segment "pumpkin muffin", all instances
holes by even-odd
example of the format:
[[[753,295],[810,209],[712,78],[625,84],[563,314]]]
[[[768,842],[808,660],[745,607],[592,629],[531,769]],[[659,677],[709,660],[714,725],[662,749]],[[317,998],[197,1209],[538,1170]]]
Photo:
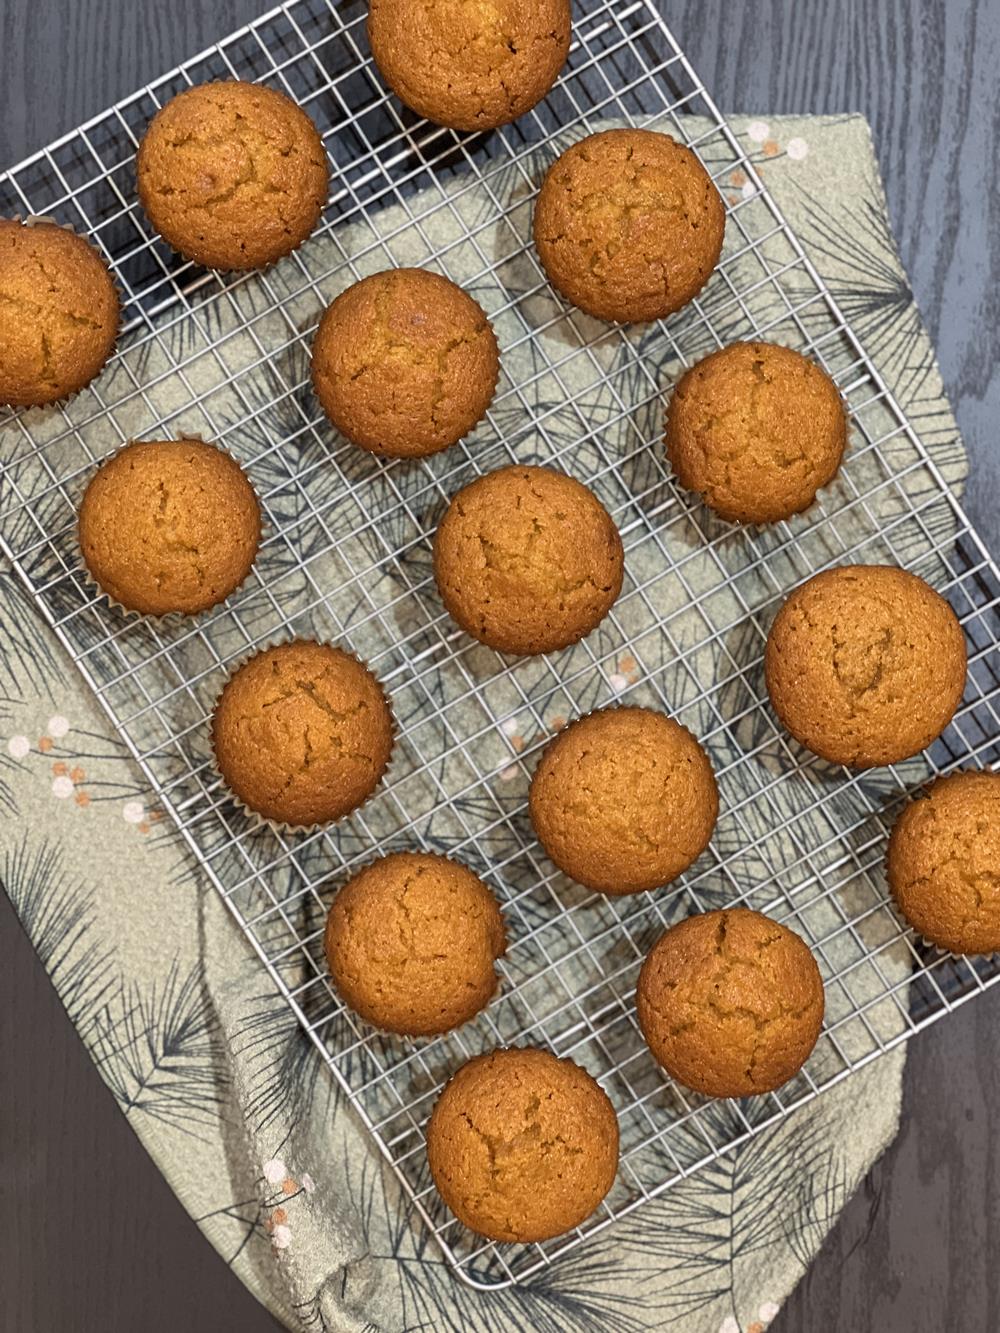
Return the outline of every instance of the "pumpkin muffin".
[[[676,1080],[695,1091],[714,1097],[744,1097],[772,1091],[791,1079],[805,1064],[820,1034],[824,1011],[824,991],[819,969],[809,947],[796,933],[763,915],[746,909],[730,909],[690,917],[664,932],[650,952],[640,972],[637,994],[638,1021],[655,1060]]]
[[[530,784],[529,808],[534,829],[547,854],[564,873],[590,889],[613,895],[640,893],[671,883],[698,858],[708,845],[718,816],[718,790],[709,758],[688,730],[662,713],[639,707],[616,707],[595,712],[576,720],[551,741],[542,755]]]
[[[325,951],[333,980],[344,1001],[366,1021],[381,1029],[409,1036],[437,1035],[466,1023],[488,1004],[497,988],[495,962],[506,950],[505,930],[497,901],[485,884],[468,868],[443,856],[408,852],[386,856],[365,867],[338,892],[331,907],[325,933]]]
[[[0,406],[17,407],[52,404],[79,391],[96,377],[114,350],[120,319],[120,302],[106,263],[94,247],[70,231],[46,220],[29,223],[0,218],[0,302],[5,316],[0,322]]]
[[[433,1110],[427,1133],[428,1160],[435,1185],[448,1207],[470,1229],[492,1240],[523,1243],[550,1239],[582,1224],[597,1208],[614,1183],[618,1160],[619,1134],[616,1114],[608,1097],[592,1077],[569,1060],[536,1048],[509,1048],[478,1056],[461,1067],[446,1085]]]
[[[368,35],[374,60],[387,83],[405,105],[418,114],[440,125],[468,131],[486,131],[515,120],[536,105],[550,90],[565,63],[571,44],[570,0],[414,0],[370,0]]]
[[[104,462],[88,484],[80,507],[78,535],[82,554],[89,573],[107,596],[127,609],[151,615],[195,614],[223,602],[246,578],[256,557],[261,537],[261,510],[253,488],[234,458],[221,450],[198,440],[139,442],[127,445]]]
[[[745,523],[773,523],[806,509],[838,470],[848,441],[845,408],[835,384],[817,364],[794,351],[778,345],[757,342],[733,344],[714,353],[687,371],[675,390],[667,414],[666,436],[667,454],[681,487],[700,493],[705,503],[725,519]]]
[[[572,645],[591,632],[608,613],[621,591],[624,569],[623,546],[617,529],[606,509],[588,488],[567,475],[542,466],[511,466],[479,478],[455,494],[436,532],[433,555],[435,578],[445,606],[456,622],[470,635],[497,650],[516,654],[543,654]]]
[[[341,433],[360,447],[384,456],[408,458],[429,456],[449,447],[467,435],[484,416],[495,393],[499,375],[498,347],[491,324],[476,301],[450,280],[426,270],[410,268],[384,272],[365,278],[342,293],[328,308],[320,323],[312,353],[312,377],[315,390],[327,417]]]
[[[812,577],[793,592],[778,613],[766,642],[765,665],[767,688],[778,717],[797,740],[825,760],[859,768],[891,764],[915,755],[932,743],[951,721],[963,695],[967,665],[964,632],[949,604],[923,580],[902,569],[885,566],[843,566]]]
[[[696,154],[667,135],[650,130],[614,129],[590,135],[564,152],[549,169],[541,188],[534,216],[534,235],[539,257],[552,285],[571,303],[597,318],[622,323],[653,320],[669,316],[693,299],[703,287],[721,258],[726,214],[718,191]]]
[[[887,867],[890,890],[902,915],[926,941],[957,954],[986,954],[1000,950],[1000,772],[968,770],[940,778],[931,784],[925,795],[908,806],[895,824],[889,841]]]
[[[251,270],[269,265],[297,248],[315,229],[328,197],[329,167],[321,137],[309,116],[283,93],[262,85],[232,80],[202,84],[178,94],[153,117],[140,144],[137,157],[138,194],[152,226],[175,251],[198,264],[220,270]]]
[[[260,651],[232,674],[216,703],[212,723],[212,743],[217,766],[227,786],[244,806],[269,821],[292,828],[312,827],[339,819],[363,804],[377,787],[388,767],[394,736],[393,716],[381,686],[365,665],[349,653],[327,644],[299,640]]]

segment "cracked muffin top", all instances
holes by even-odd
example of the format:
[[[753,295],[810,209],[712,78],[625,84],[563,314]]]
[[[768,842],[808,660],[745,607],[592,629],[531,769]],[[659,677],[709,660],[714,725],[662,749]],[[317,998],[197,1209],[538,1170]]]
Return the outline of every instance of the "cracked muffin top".
[[[859,768],[891,764],[917,754],[938,737],[952,719],[964,692],[967,662],[964,634],[951,606],[922,579],[895,566],[843,566],[814,576],[791,593],[776,617],[767,640],[765,662],[767,689],[778,717],[797,740],[825,760]]]
[[[285,94],[262,85],[234,80],[202,84],[178,94],[153,117],[139,146],[137,161],[138,195],[151,224],[175,251],[205,267],[223,270],[247,270],[263,267],[290,253],[312,233],[326,204],[330,172],[322,140],[310,117]]]
[[[499,374],[499,354],[492,326],[478,303],[452,281],[425,269],[396,269],[369,276],[344,291],[328,308],[320,323],[312,352],[312,377],[315,391],[328,418],[352,443],[379,455],[407,458],[430,456],[458,442],[482,420],[495,393]]]
[[[114,350],[119,325],[120,307],[113,280],[103,259],[90,243],[54,223],[40,221],[29,224],[0,218],[0,305],[4,316],[0,321],[0,406],[17,407],[52,404],[82,389],[97,375]]]
[[[705,504],[730,521],[759,524],[775,522],[806,509],[838,470],[847,442],[847,422],[843,403],[835,384],[817,364],[796,352],[778,345],[757,342],[732,344],[709,356],[686,372],[673,394],[667,414],[666,436],[667,454],[681,487],[701,494]]]
[[[931,784],[925,795],[908,806],[896,822],[889,840],[887,868],[889,888],[903,916],[926,941],[958,954],[986,954],[1000,950],[1000,772],[970,770],[942,777]]]
[[[506,950],[503,920],[495,896],[470,869],[441,855],[407,852],[388,855],[363,868],[335,895],[325,931],[325,953],[336,988],[346,1003],[366,1021],[383,1030],[410,1036],[426,1036],[444,1033],[467,1022],[489,1003],[498,986],[495,962]]]
[[[616,1114],[607,1095],[590,1075],[569,1060],[535,1048],[500,1049],[468,1061],[453,1076],[438,1099],[428,1124],[427,1145],[430,1170],[440,1195],[462,1223],[478,1233],[496,1241],[523,1242],[540,1241],[557,1236],[583,1223],[597,1208],[614,1183],[618,1161],[619,1134]]]
[[[625,559],[618,530],[606,509],[586,486],[560,472],[538,466],[512,466],[489,473],[460,490],[453,498],[437,530],[434,543],[434,573],[444,604],[455,621],[470,635],[499,651],[525,655],[546,653],[569,646],[591,632],[607,614],[621,591]]]
[[[374,60],[387,83],[405,105],[435,123],[466,131],[486,131],[514,120],[535,106],[550,90],[565,63],[570,46],[571,20],[569,0],[370,0],[368,34]]]
[[[133,611],[151,615],[196,614],[224,601],[246,578],[256,557],[261,535],[261,510],[252,485],[234,459],[222,450],[198,440],[138,442],[126,446],[103,463],[88,484],[80,507],[78,535],[83,559],[93,579],[112,600]]]
[[[377,787],[388,767],[394,736],[392,712],[380,684],[364,664],[349,653],[327,644],[299,640],[260,651],[232,673],[216,704],[212,721],[212,744],[217,766],[226,784],[244,806],[269,821],[292,828],[312,827],[342,818],[363,803]]]
[[[824,1011],[824,990],[818,966],[808,945],[793,931],[761,914],[742,908],[694,915],[667,930],[650,950],[641,970],[636,993],[639,1025],[655,1059],[670,1075],[688,1088],[713,1097],[745,1097],[774,1090],[792,1078],[805,1064],[820,1034]]]
[[[694,862],[708,845],[718,816],[718,793],[712,766],[704,750],[688,730],[662,713],[639,707],[616,707],[594,712],[576,720],[551,741],[542,755],[531,782],[529,804],[534,829],[547,854],[563,872],[586,887],[615,896],[647,891],[670,883]]]
[[[648,321],[666,317],[688,303],[704,286],[720,259],[725,229],[725,210],[717,189],[695,153],[665,134],[649,130],[617,129],[595,133],[570,147],[551,165],[542,185],[534,214],[534,237],[540,260],[553,286],[571,303],[597,318],[620,323]]]

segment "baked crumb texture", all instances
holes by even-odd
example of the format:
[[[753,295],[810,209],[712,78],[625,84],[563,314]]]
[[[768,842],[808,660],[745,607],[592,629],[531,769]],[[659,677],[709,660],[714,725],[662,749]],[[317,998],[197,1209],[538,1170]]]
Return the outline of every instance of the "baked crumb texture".
[[[130,444],[102,464],[87,486],[79,513],[79,539],[83,559],[93,579],[110,598],[127,609],[151,615],[195,614],[223,602],[246,578],[257,555],[261,534],[261,510],[252,485],[234,459],[222,450],[197,440],[140,442]]]
[[[499,353],[492,326],[478,303],[450,280],[424,269],[397,269],[373,275],[348,288],[332,303],[321,320],[312,351],[312,382],[325,413],[337,429],[359,447],[384,456],[408,458],[432,455],[462,440],[484,416],[495,393],[499,375]]]
[[[725,209],[718,191],[694,152],[663,133],[619,128],[591,135],[566,150],[549,169],[540,190],[534,217],[534,237],[539,256],[552,285],[572,304],[601,319],[621,323],[648,321],[669,316],[692,300],[707,282],[719,260],[724,239]]]
[[[821,1030],[825,995],[819,970],[810,949],[798,935],[765,916],[746,909],[731,909],[690,917],[663,933],[647,957],[638,981],[637,1002],[639,1024],[656,1061],[684,1086],[713,1097],[743,1097],[771,1091],[791,1079],[807,1061]]]
[[[766,642],[765,665],[768,692],[779,718],[796,739],[823,759],[859,768],[891,764],[921,752],[938,737],[951,720],[963,697],[968,659],[963,631],[950,605],[922,579],[902,569],[886,566],[844,566],[815,575],[791,594],[778,613]]]
[[[729,521],[758,524],[771,523],[805,510],[838,471],[847,443],[847,421],[843,403],[835,384],[816,363],[785,347],[758,342],[734,344],[712,354],[686,372],[673,394],[667,414],[666,438],[668,459],[682,488],[700,493],[706,504]]]
[[[525,1242],[546,1240],[585,1222],[611,1188],[617,1171],[619,1139],[617,1119],[610,1100],[593,1078],[572,1062],[535,1048],[510,1048],[475,1057],[457,1071],[438,1098],[427,1129],[428,1160],[437,1189],[460,1221],[480,1234],[497,1241]]]
[[[334,982],[344,1001],[366,1021],[383,1030],[413,1036],[437,1035],[464,1024],[488,1004],[497,989],[496,961],[506,950],[505,930],[497,901],[485,884],[467,867],[440,855],[406,852],[383,857],[361,870],[336,894],[329,914],[325,937],[326,956]]]
[[[564,873],[589,888],[612,895],[634,894],[668,884],[689,867],[707,847],[716,823],[719,806],[716,782],[708,756],[688,730],[660,712],[635,707],[600,710],[577,720],[556,736],[543,753],[531,782],[529,804],[534,829],[547,854]]]
[[[212,743],[218,769],[231,791],[245,807],[270,821],[291,827],[315,826],[337,820],[361,805],[379,784],[388,766],[394,738],[392,711],[379,683],[364,664],[347,652],[329,645],[302,640],[262,650],[237,669],[221,692],[212,721]]]
[[[470,635],[500,651],[518,654],[541,654],[567,647],[591,632],[605,618],[621,591],[625,560],[618,530],[606,509],[588,488],[564,474],[545,467],[512,466],[477,479],[454,496],[438,528],[434,543],[434,573],[443,602],[455,621]]]
[[[935,780],[925,794],[908,806],[895,824],[889,842],[887,862],[888,883],[901,914],[926,941],[957,954],[986,954],[1000,950],[1000,772],[969,770]]]
[[[97,375],[114,350],[119,326],[121,304],[105,261],[90,243],[54,223],[0,219],[0,405],[14,407],[45,405],[59,401],[81,390]]]
[[[466,131],[485,131],[517,119],[546,96],[567,60],[571,35],[570,0],[370,0],[368,34],[374,60],[387,83],[406,106],[435,123]]]
[[[328,196],[329,167],[322,140],[310,117],[284,94],[266,86],[238,81],[224,81],[199,85],[177,95],[156,114],[142,139],[137,156],[138,195],[153,227],[174,250],[202,266],[222,270],[250,270],[267,266],[298,247],[316,227]]]

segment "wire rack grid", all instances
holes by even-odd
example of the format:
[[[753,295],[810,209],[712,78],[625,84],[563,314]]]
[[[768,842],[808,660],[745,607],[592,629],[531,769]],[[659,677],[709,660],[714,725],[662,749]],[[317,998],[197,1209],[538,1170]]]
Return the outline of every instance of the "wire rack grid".
[[[465,1283],[491,1289],[524,1280],[616,1219],[625,1240],[633,1210],[998,980],[995,961],[945,957],[914,940],[888,907],[881,871],[885,837],[908,791],[937,772],[998,759],[1000,575],[944,481],[650,0],[592,0],[579,10],[569,65],[549,99],[522,120],[486,138],[437,129],[408,115],[386,93],[367,53],[363,4],[291,0],[0,177],[0,213],[49,214],[92,237],[111,258],[126,310],[118,355],[96,384],[61,409],[0,418],[0,540],[22,584],[79,668],[182,836],[368,1128],[405,1194]],[[958,717],[926,756],[876,773],[854,774],[817,762],[778,730],[767,708],[760,661],[767,627],[784,594],[816,569],[852,560],[893,562],[916,570],[952,600],[970,640],[970,683]],[[637,330],[603,326],[564,306],[548,288],[530,245],[531,198],[558,145],[611,123],[656,124],[693,146],[729,198],[724,261],[701,297],[671,322]],[[537,1042],[578,1061],[599,1078],[618,1110],[623,1148],[619,1180],[597,1215],[567,1237],[537,1246],[494,1246],[464,1231],[437,1200],[426,1169],[422,1128],[444,1079],[472,1053],[517,1042]],[[183,87],[214,77],[261,78],[293,95],[318,122],[334,164],[332,195],[320,233],[275,269],[243,277],[206,273],[182,262],[153,237],[135,199],[133,150],[150,114]],[[620,523],[629,568],[622,597],[602,628],[576,648],[537,661],[506,660],[458,634],[439,606],[430,573],[429,538],[450,494],[473,476],[509,461],[554,462],[591,483]],[[428,263],[476,293],[500,333],[505,372],[486,423],[464,444],[422,464],[385,464],[347,446],[325,423],[308,389],[308,346],[330,296],[366,273],[402,262]],[[710,1103],[674,1085],[653,1066],[636,1027],[632,999],[639,964],[660,930],[691,911],[744,902],[790,923],[809,940],[825,976],[829,1017],[810,1065],[780,1092],[742,1102]],[[712,848],[671,891],[618,901],[588,894],[558,875],[540,854],[525,815],[527,781],[539,749],[568,716],[621,699],[662,707],[694,730],[709,750],[719,776],[723,810]],[[205,724],[228,670],[260,644],[299,633],[345,641],[369,661],[392,695],[401,735],[386,788],[337,828],[295,837],[259,828],[229,802],[210,765]],[[82,578],[74,542],[76,506],[93,465],[126,440],[191,433],[219,440],[247,466],[266,510],[267,537],[252,580],[224,607],[194,623],[150,623],[112,611]],[[377,850],[409,846],[451,852],[479,870],[502,899],[510,942],[499,995],[478,1021],[442,1039],[411,1043],[369,1031],[341,1006],[327,979],[320,938],[331,891]],[[718,345],[752,335],[808,350],[835,377],[852,411],[852,449],[842,474],[807,514],[768,530],[732,529],[673,488],[660,448],[663,393],[685,368]],[[737,169],[749,185],[734,197],[725,187]]]

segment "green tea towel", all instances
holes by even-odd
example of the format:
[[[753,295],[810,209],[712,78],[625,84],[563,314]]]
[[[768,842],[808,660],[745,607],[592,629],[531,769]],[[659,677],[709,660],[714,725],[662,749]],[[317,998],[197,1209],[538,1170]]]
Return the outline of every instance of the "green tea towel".
[[[761,1333],[801,1276],[851,1193],[897,1131],[904,1053],[896,1049],[517,1287],[486,1294],[458,1284],[344,1097],[183,844],[75,670],[9,570],[0,568],[0,877],[95,1063],[143,1143],[199,1227],[258,1298],[292,1329],[325,1330],[620,1330],[678,1327],[688,1333]],[[928,341],[893,244],[868,128],[861,117],[740,119],[736,126],[770,188],[953,488],[961,487],[966,462]],[[722,185],[735,201],[748,185],[736,172]],[[29,414],[24,425],[43,436],[46,414]],[[905,952],[887,957],[883,966],[906,971]],[[0,449],[14,445],[13,428],[0,425]],[[129,434],[141,435],[139,419],[125,423]],[[241,300],[256,300],[251,282]]]

